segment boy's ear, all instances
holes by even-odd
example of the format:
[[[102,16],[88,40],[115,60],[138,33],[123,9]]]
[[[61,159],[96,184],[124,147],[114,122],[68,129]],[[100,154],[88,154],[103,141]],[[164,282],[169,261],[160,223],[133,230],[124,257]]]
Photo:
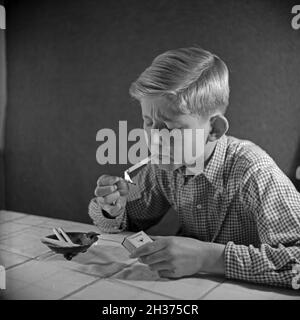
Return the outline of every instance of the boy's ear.
[[[216,115],[210,118],[210,128],[211,126],[210,132],[208,136],[208,141],[212,142],[217,140],[223,136],[228,130],[229,126],[228,120],[222,115]]]

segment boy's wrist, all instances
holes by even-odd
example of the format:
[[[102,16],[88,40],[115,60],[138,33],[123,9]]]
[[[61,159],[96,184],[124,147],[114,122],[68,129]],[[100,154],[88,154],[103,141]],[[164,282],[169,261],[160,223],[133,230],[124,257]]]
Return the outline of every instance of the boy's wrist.
[[[203,255],[204,253],[202,268],[201,267],[201,272],[211,273],[212,274],[225,275],[225,245],[216,243],[205,243],[203,250],[204,249]]]

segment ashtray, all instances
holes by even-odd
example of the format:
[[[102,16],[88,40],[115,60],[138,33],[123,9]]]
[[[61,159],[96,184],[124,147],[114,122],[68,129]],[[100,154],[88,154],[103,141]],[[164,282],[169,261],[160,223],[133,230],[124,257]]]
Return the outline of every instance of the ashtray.
[[[98,240],[98,233],[94,232],[82,233],[84,232],[67,232],[65,233],[71,241],[70,243],[60,241],[56,234],[49,235],[41,239],[41,242],[48,246],[54,252],[59,254],[63,254],[65,259],[70,260],[79,253],[83,253],[87,251],[90,246]]]

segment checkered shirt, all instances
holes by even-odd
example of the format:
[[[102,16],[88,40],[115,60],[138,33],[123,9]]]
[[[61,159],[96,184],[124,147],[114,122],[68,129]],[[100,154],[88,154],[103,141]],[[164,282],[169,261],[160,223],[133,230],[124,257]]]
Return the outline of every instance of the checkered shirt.
[[[228,136],[223,136],[218,142],[212,156],[202,174],[194,176],[184,174],[184,166],[170,173],[161,169],[156,165],[145,165],[133,179],[138,186],[131,186],[125,212],[116,218],[110,219],[103,216],[101,208],[96,198],[92,199],[89,205],[89,215],[102,232],[119,232],[125,230],[136,231],[145,230],[159,222],[171,206],[176,210],[181,227],[181,235],[198,239],[202,241],[220,243],[225,245],[225,276],[229,279],[236,279],[265,284],[287,287],[291,287],[292,279],[295,275],[292,271],[294,265],[300,264],[300,195],[291,182],[265,151],[249,141],[241,140]]]

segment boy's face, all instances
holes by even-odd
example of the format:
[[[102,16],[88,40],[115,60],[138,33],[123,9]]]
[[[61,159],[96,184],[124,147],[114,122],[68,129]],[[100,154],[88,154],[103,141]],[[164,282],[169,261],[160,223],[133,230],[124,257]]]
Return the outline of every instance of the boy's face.
[[[169,129],[167,130],[179,129],[185,135],[183,129],[204,129],[204,137],[203,141],[206,141],[209,131],[209,119],[205,119],[199,115],[183,114],[178,112],[178,110],[171,101],[164,97],[155,97],[147,98],[149,97],[141,99],[141,105],[143,120],[143,127],[147,134],[148,142],[148,146],[150,149],[151,144],[155,143],[151,137],[151,129]],[[167,158],[164,154],[164,147],[160,140],[162,147],[162,152],[160,152],[158,156],[159,160],[159,166],[164,169],[170,171],[174,170],[184,164],[190,163],[187,156],[182,154],[182,163],[180,164],[175,160],[174,149],[175,142],[169,145],[168,152],[165,153],[171,155]],[[183,152],[184,148],[189,148],[195,150],[195,139],[184,139],[181,140],[186,144],[181,146],[181,152]],[[170,164],[162,164],[162,158],[166,158],[164,162],[168,162]],[[195,133],[196,130],[191,131]]]

